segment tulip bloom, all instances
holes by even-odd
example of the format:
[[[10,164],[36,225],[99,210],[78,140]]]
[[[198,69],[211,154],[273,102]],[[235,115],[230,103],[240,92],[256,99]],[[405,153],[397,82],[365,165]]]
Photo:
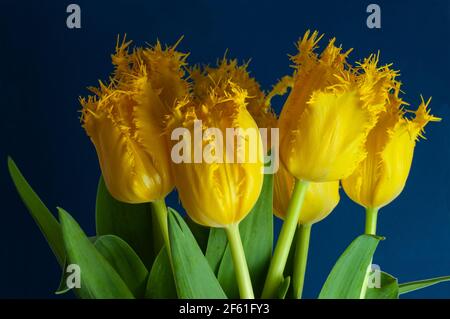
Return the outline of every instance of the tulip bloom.
[[[404,116],[406,112],[402,107],[404,103],[398,96],[400,89],[400,84],[398,84],[396,90],[389,98],[386,111],[381,113],[377,124],[369,134],[366,143],[367,155],[352,174],[342,181],[343,187],[348,196],[357,203],[366,208],[366,214],[365,233],[375,235],[377,226],[377,217],[379,209],[392,201],[400,194],[404,187],[411,167],[415,144],[419,137],[423,136],[423,128],[431,121],[439,121],[440,119],[429,114],[427,107],[430,101],[425,103],[424,99],[415,112],[415,116],[412,120]],[[367,286],[367,273],[361,293],[360,298],[365,298]]]
[[[258,199],[262,187],[263,177],[263,148],[257,125],[245,107],[246,92],[233,85],[232,92],[225,97],[219,92],[213,91],[203,102],[195,101],[180,103],[169,122],[170,129],[182,128],[187,130],[188,135],[178,135],[182,140],[172,145],[176,147],[180,142],[184,142],[183,155],[189,154],[187,158],[173,165],[176,186],[182,203],[190,217],[199,224],[210,227],[226,227],[230,225],[239,223],[249,212]],[[199,124],[203,138],[196,140],[195,123]],[[236,135],[230,140],[225,132],[234,128]],[[239,155],[244,155],[247,159],[240,162],[237,160]],[[200,151],[203,158],[195,159],[195,153]],[[241,144],[235,147],[228,147],[236,142]],[[253,133],[251,137],[245,133]],[[249,160],[253,155],[254,161]]]
[[[342,181],[344,190],[351,199],[362,206],[369,209],[378,209],[388,204],[396,198],[404,188],[411,166],[415,145],[419,137],[423,136],[423,128],[431,121],[439,121],[440,119],[429,114],[427,107],[430,100],[425,103],[423,99],[418,109],[414,112],[415,116],[412,120],[405,117],[406,111],[400,107],[404,103],[398,96],[398,92],[390,98],[388,110],[382,113],[376,126],[370,133],[366,143],[367,155],[364,161],[360,163],[355,171],[348,177]]]
[[[174,47],[163,50],[159,42],[155,47],[143,49],[139,48],[129,53],[128,47],[131,42],[117,42],[116,53],[111,57],[115,69],[108,86],[101,83],[99,88],[90,88],[95,95],[80,99],[82,106],[82,123],[96,149],[102,173],[106,186],[113,197],[120,201],[134,204],[137,203],[152,202],[154,216],[162,232],[154,236],[162,236],[170,257],[170,246],[168,233],[167,214],[164,198],[174,187],[167,137],[163,134],[164,130],[163,122],[165,117],[179,100],[187,94],[188,88],[187,82],[183,79],[186,54],[178,53]]]
[[[239,232],[238,224],[250,211],[258,199],[263,184],[263,148],[258,128],[254,120],[246,108],[247,92],[229,81],[224,87],[211,87],[207,95],[196,96],[179,104],[167,122],[172,138],[181,137],[183,140],[173,145],[172,152],[183,141],[182,161],[176,160],[173,166],[175,182],[181,201],[189,216],[196,222],[206,226],[224,228],[228,237],[236,271],[236,277],[242,298],[254,298],[253,291]],[[228,134],[232,129],[233,134]]]
[[[343,52],[341,48],[336,46],[333,38],[319,56],[315,51],[321,38],[316,31],[311,36],[309,30],[298,43],[299,53],[292,57],[296,69],[292,77],[283,78],[286,83],[293,86],[281,113],[278,123],[280,130],[280,158],[288,172],[297,179],[286,216],[271,263],[263,292],[263,297],[273,297],[283,279],[283,271],[294,235],[296,225],[301,217],[301,211],[309,182],[319,183],[337,181],[350,175],[366,156],[365,143],[370,130],[375,126],[379,113],[385,109],[385,102],[389,93],[396,85],[395,78],[398,74],[387,66],[378,67],[378,56],[372,56],[354,68],[345,61],[351,50]],[[280,86],[276,86],[275,90],[285,91],[282,81]],[[278,94],[274,91],[271,95]]]
[[[167,140],[163,133],[163,119],[175,102],[187,93],[187,84],[182,78],[182,68],[185,56],[171,48],[163,50],[159,42],[154,48],[136,49],[131,53],[127,52],[129,44],[124,42],[118,45],[112,59],[115,69],[109,85],[100,84],[100,88],[90,88],[94,95],[87,98],[81,98],[83,126],[95,146],[103,176],[107,187],[112,196],[121,201],[129,203],[144,203],[162,199],[172,190],[174,185],[171,169]]]
[[[279,123],[281,140],[280,145],[280,157],[288,170],[296,179],[317,182],[335,181],[349,176],[365,156],[365,143],[368,133],[375,126],[378,114],[384,109],[385,100],[389,92],[395,85],[396,73],[387,67],[377,67],[378,58],[374,56],[365,60],[358,68],[350,69],[345,60],[351,50],[341,54],[341,48],[335,46],[333,38],[319,57],[314,51],[320,38],[315,32],[310,38],[307,32],[298,45],[300,53],[292,58],[297,67],[293,79],[293,87],[280,115]]]

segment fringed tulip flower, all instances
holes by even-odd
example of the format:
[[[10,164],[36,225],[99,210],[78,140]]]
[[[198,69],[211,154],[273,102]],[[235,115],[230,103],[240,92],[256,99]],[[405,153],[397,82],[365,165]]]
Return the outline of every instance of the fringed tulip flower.
[[[370,133],[366,142],[367,156],[358,166],[356,170],[348,177],[342,181],[343,187],[348,196],[357,203],[366,208],[378,209],[388,204],[396,198],[404,188],[411,166],[415,145],[419,137],[423,137],[423,130],[427,123],[441,120],[429,113],[427,107],[429,103],[423,101],[415,112],[415,116],[411,119],[406,116],[406,111],[400,107],[405,103],[398,96],[398,90],[390,99],[387,111],[382,113],[376,126]]]
[[[366,60],[356,69],[350,68],[346,62],[346,58],[350,51],[343,53],[340,47],[335,47],[333,38],[320,56],[314,51],[320,38],[316,32],[311,35],[307,32],[298,46],[300,52],[292,58],[296,69],[293,79],[293,87],[280,115],[279,123],[280,133],[280,156],[288,171],[299,180],[318,182],[335,181],[349,176],[365,156],[365,141],[370,130],[375,126],[378,114],[383,110],[385,101],[390,90],[394,87],[396,73],[387,67],[377,67],[378,58],[374,56]]]
[[[283,92],[289,84],[291,91],[282,109],[278,123],[280,131],[280,158],[288,172],[296,178],[295,184],[284,222],[269,270],[262,297],[273,297],[283,279],[283,272],[294,235],[296,226],[301,217],[301,213],[309,182],[319,183],[337,181],[350,175],[366,156],[365,143],[370,130],[375,126],[378,116],[384,109],[389,92],[396,86],[395,78],[398,74],[387,66],[378,67],[378,56],[372,56],[354,68],[349,65],[346,60],[351,50],[342,53],[342,47],[335,47],[335,39],[331,40],[320,55],[315,52],[320,38],[316,31],[312,34],[308,31],[298,43],[299,53],[291,58],[296,67],[292,77],[286,77],[276,86],[270,96]],[[296,295],[301,296],[303,275],[300,275]],[[302,243],[296,246],[307,245],[309,238],[309,229]],[[302,259],[300,269],[306,265],[306,258]]]
[[[399,83],[387,102],[386,111],[382,112],[376,125],[369,134],[366,143],[367,155],[350,176],[342,180],[343,187],[348,196],[357,203],[366,208],[365,234],[376,235],[378,210],[392,201],[400,194],[404,187],[411,167],[415,145],[419,137],[423,137],[423,129],[430,121],[439,121],[440,119],[431,115],[427,107],[430,101],[425,102],[422,98],[422,102],[416,111],[413,120],[405,116],[406,111],[401,107],[405,104],[398,96],[400,89]],[[364,299],[367,291],[367,283],[368,271],[361,291],[360,298]]]
[[[208,88],[209,94],[196,96],[179,104],[174,113],[166,122],[173,138],[182,138],[172,149],[172,158],[178,157],[173,166],[175,182],[182,204],[191,218],[198,223],[206,226],[224,228],[227,234],[232,254],[240,294],[242,298],[255,298],[239,232],[238,224],[250,211],[258,199],[263,184],[263,147],[258,127],[246,107],[247,92],[228,80],[224,87],[212,86]]]
[[[170,156],[167,139],[163,134],[163,120],[175,103],[187,93],[187,84],[182,78],[185,55],[175,51],[174,47],[163,50],[159,42],[154,48],[136,49],[130,53],[128,49],[129,43],[123,42],[118,45],[112,59],[115,69],[109,85],[101,83],[99,88],[90,88],[95,95],[80,99],[82,106],[82,123],[96,149],[105,183],[110,193],[118,200],[129,203],[142,203],[163,199],[173,188],[174,184],[171,169]]]
[[[201,100],[187,101],[180,103],[173,116],[168,122],[171,130],[182,128],[180,135],[175,135],[182,140],[172,144],[172,157],[176,156],[179,152],[182,159],[173,165],[176,186],[182,203],[191,218],[198,223],[210,227],[225,227],[229,225],[239,223],[249,212],[258,198],[262,185],[263,178],[262,145],[257,125],[245,107],[247,92],[230,83],[229,93],[222,94],[212,90],[209,95]],[[234,130],[234,137],[226,134],[227,130]]]

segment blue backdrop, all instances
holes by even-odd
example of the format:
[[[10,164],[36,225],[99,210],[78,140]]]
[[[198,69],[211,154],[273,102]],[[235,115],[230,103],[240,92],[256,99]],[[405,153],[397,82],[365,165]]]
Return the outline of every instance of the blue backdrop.
[[[328,37],[336,36],[344,48],[355,48],[350,58],[359,59],[380,49],[383,62],[394,62],[394,67],[401,70],[405,99],[417,108],[420,94],[433,97],[431,106],[434,114],[444,118],[443,122],[430,124],[426,131],[427,140],[418,142],[412,168],[406,187],[400,197],[382,211],[379,217],[379,234],[388,238],[380,244],[374,261],[404,282],[423,278],[450,274],[450,214],[449,205],[450,117],[448,97],[450,87],[449,36],[450,1],[376,1],[382,8],[382,29],[367,29],[366,22],[368,1],[149,1],[76,1],[82,9],[82,29],[69,30],[66,26],[66,7],[71,1],[11,1],[0,1],[0,26],[1,52],[0,97],[1,109],[0,168],[1,202],[0,227],[0,297],[58,297],[53,294],[59,283],[60,272],[56,261],[37,227],[21,202],[7,174],[6,157],[9,153],[49,207],[61,206],[70,211],[88,233],[94,234],[94,204],[99,171],[95,150],[80,125],[78,97],[87,93],[85,87],[107,77],[112,68],[110,62],[117,35],[126,33],[138,45],[155,42],[158,37],[163,43],[173,44],[181,35],[185,36],[179,48],[190,52],[189,63],[214,63],[229,48],[229,56],[244,60],[251,58],[250,71],[268,91],[276,80],[291,71],[287,53],[295,53],[294,42],[308,29],[317,29]],[[315,298],[335,261],[352,239],[362,232],[364,227],[364,212],[341,192],[341,203],[327,219],[313,227],[310,256],[305,287],[305,297]],[[450,297],[450,284],[446,283],[410,294],[404,297]],[[177,201],[173,195],[168,204],[178,206]]]

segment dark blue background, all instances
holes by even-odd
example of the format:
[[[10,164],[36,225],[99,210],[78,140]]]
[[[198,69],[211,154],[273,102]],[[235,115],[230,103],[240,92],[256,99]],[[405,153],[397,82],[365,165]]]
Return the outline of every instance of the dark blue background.
[[[111,70],[110,55],[113,51],[117,34],[125,33],[139,45],[159,39],[164,43],[173,44],[181,35],[185,36],[179,48],[191,52],[189,63],[214,63],[229,47],[229,56],[245,60],[252,58],[250,69],[266,91],[279,78],[291,71],[287,53],[295,53],[294,42],[308,29],[317,29],[328,37],[336,36],[345,48],[353,47],[352,59],[359,59],[380,49],[383,62],[394,62],[394,67],[401,70],[405,98],[416,108],[421,92],[426,97],[433,95],[432,112],[444,118],[443,122],[427,126],[427,140],[418,143],[410,176],[402,195],[382,211],[379,220],[379,233],[388,239],[379,245],[375,260],[384,270],[397,276],[401,282],[450,274],[449,150],[450,117],[448,97],[450,87],[449,34],[450,5],[448,1],[376,1],[382,8],[382,30],[370,30],[365,26],[367,1],[291,1],[76,1],[82,8],[82,30],[66,29],[66,7],[71,1],[0,1],[0,86],[1,120],[0,159],[3,163],[0,170],[1,200],[0,231],[0,297],[51,297],[59,282],[60,272],[56,262],[45,241],[17,195],[7,174],[6,155],[11,154],[27,178],[49,207],[61,206],[71,212],[89,234],[94,233],[94,205],[99,169],[94,149],[79,123],[78,96],[86,94],[85,87],[107,77]],[[341,193],[341,202],[333,214],[313,228],[305,296],[315,299],[329,271],[339,255],[352,239],[364,230],[364,211]],[[404,297],[450,297],[450,284],[445,283]],[[170,205],[178,205],[172,199]]]

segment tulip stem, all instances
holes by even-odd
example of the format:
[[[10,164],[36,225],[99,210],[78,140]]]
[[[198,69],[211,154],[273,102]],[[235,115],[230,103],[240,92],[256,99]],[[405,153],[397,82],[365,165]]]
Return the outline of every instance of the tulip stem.
[[[225,228],[228,239],[230,246],[237,281],[241,299],[254,299],[254,295],[250,276],[240,235],[239,228],[238,224],[232,224]]]
[[[167,208],[164,199],[160,199],[153,202],[152,201],[153,211],[153,216],[155,216],[158,224],[159,226],[160,234],[162,234],[163,240],[165,245],[166,245],[169,256],[170,256],[170,244],[168,230],[168,217]]]
[[[299,225],[298,228],[297,240],[294,261],[293,282],[294,294],[294,298],[301,299],[303,290],[305,274],[307,263],[309,245],[311,229],[311,224],[306,224],[304,225]]]
[[[378,208],[367,208],[366,211],[365,233],[365,234],[376,235],[377,224]]]
[[[283,273],[288,257],[290,249],[295,233],[306,192],[308,186],[308,182],[300,180],[296,180],[294,188],[287,211],[286,218],[282,226],[274,252],[269,268],[262,295],[262,298],[276,298],[277,296],[278,290],[284,279]]]
[[[376,235],[377,223],[378,212],[378,208],[366,208],[365,234],[370,235]],[[360,299],[365,299],[366,293],[367,292],[369,275],[372,268],[372,260],[373,262],[372,258],[371,260],[364,279],[363,284],[360,295]]]

